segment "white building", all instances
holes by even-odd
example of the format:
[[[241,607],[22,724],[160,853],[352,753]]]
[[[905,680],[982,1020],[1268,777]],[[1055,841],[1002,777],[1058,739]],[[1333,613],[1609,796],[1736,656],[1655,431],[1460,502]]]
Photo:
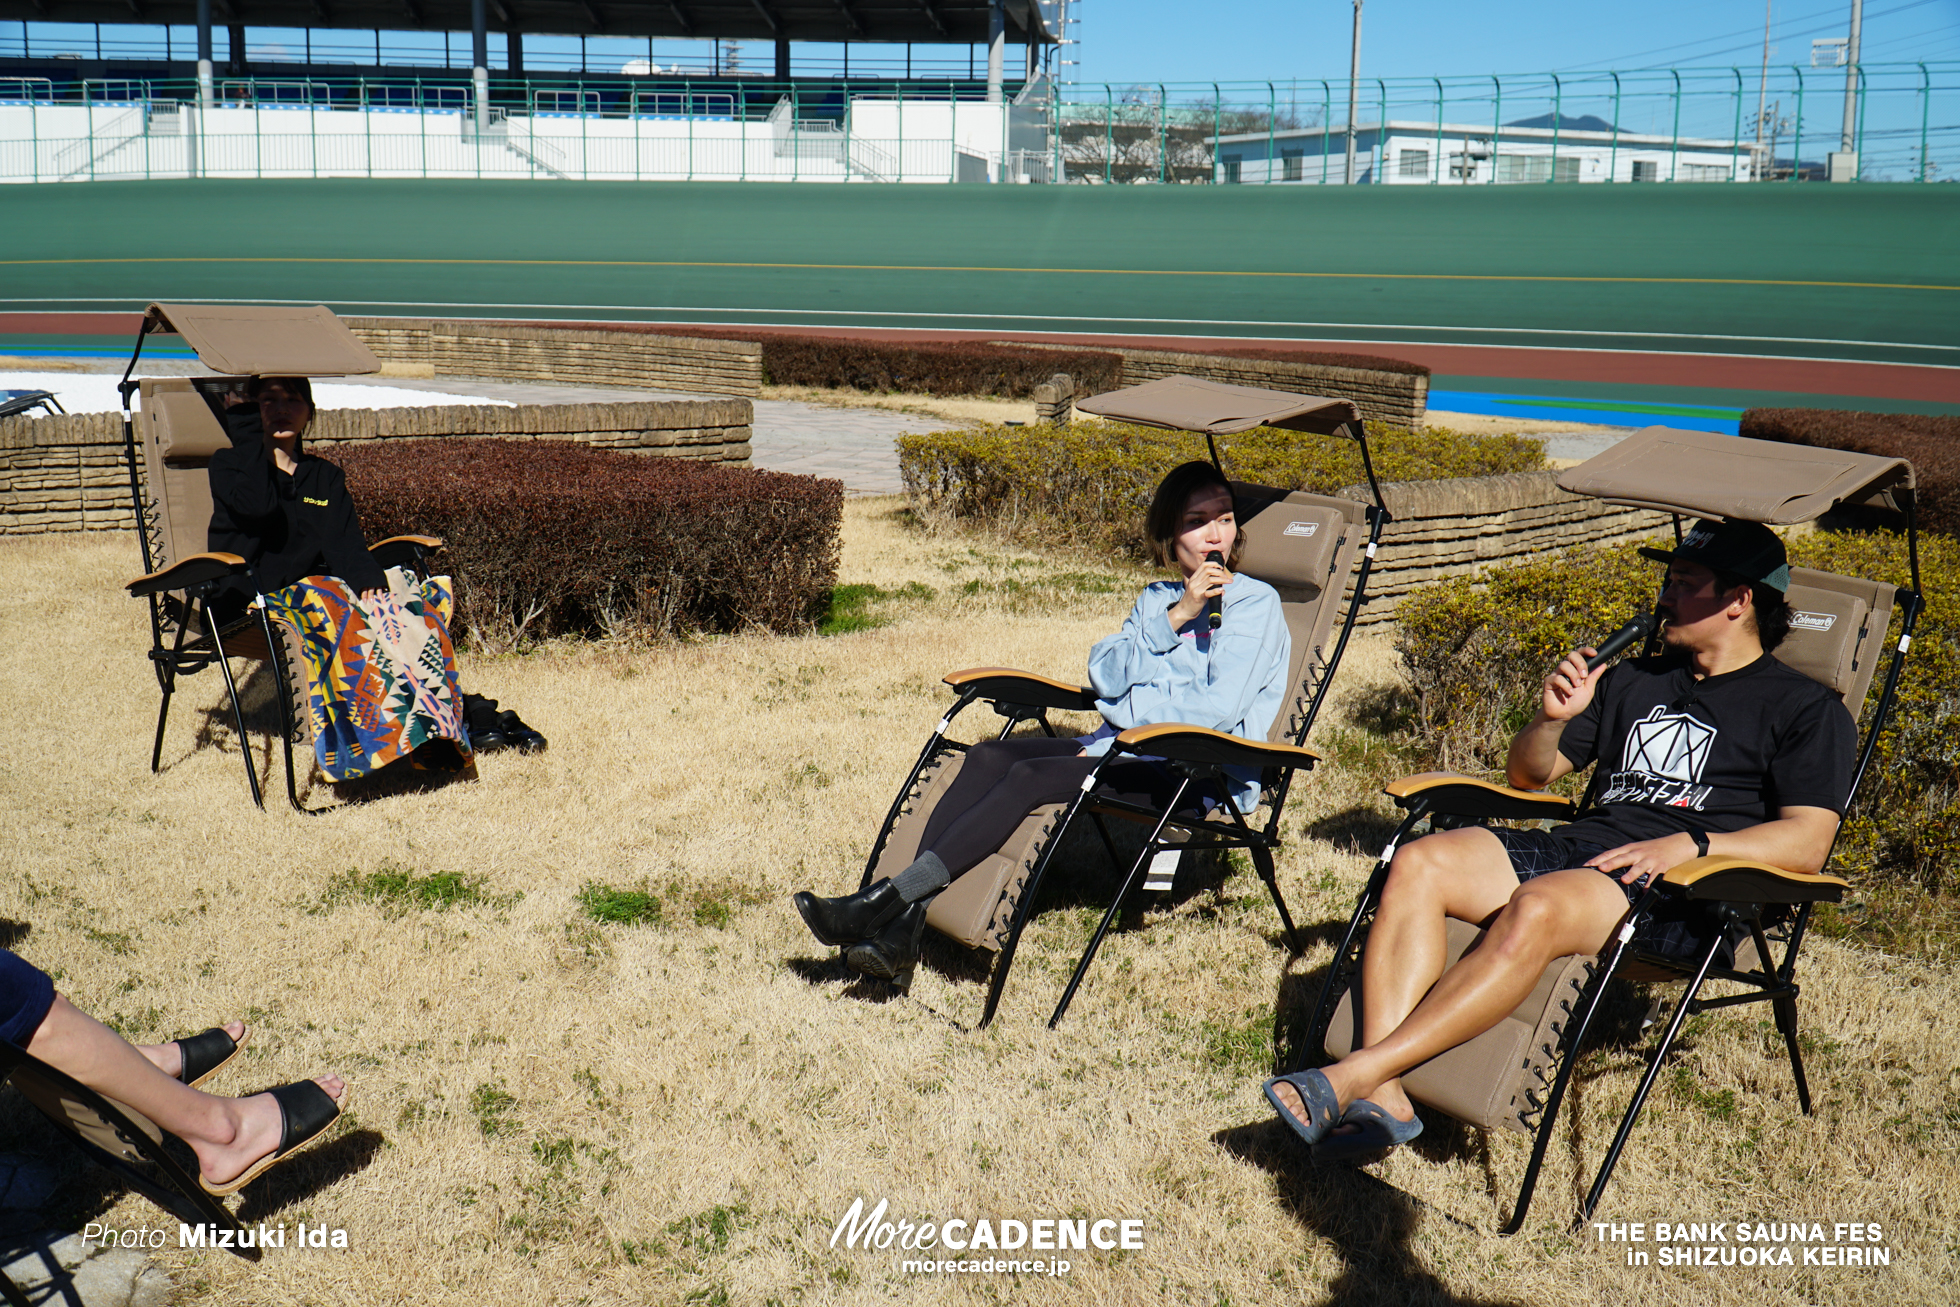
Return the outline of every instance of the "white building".
[[[0,97],[0,183],[200,177],[443,177],[932,183],[1049,181],[1050,153],[1042,98],[1028,104],[949,99],[853,97],[841,118],[799,118],[787,96],[764,118],[740,118],[730,94],[650,92],[635,96],[625,112],[600,112],[592,91],[536,91],[527,112],[497,107],[480,126],[459,88],[440,88],[421,107],[345,106],[268,100],[215,102],[137,101],[83,104]]]
[[[1595,117],[1561,117],[1556,124],[1549,115],[1504,126],[1406,121],[1357,124],[1354,134],[1356,183],[1417,184],[1460,184],[1558,182],[1749,181],[1752,146],[1742,141],[1653,135],[1622,131]],[[1317,127],[1224,135],[1215,138],[1217,180],[1222,183],[1337,184],[1345,182],[1346,129]]]

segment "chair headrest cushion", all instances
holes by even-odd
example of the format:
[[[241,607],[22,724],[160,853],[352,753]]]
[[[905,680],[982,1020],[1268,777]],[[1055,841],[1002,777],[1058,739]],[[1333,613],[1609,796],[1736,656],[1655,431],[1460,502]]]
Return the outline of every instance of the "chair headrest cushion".
[[[1307,588],[1318,591],[1327,585],[1335,554],[1349,519],[1339,509],[1320,503],[1302,502],[1306,497],[1298,494],[1260,504],[1241,502],[1240,525],[1244,538],[1239,569],[1284,591]]]
[[[158,391],[145,397],[144,411],[150,415],[160,456],[173,463],[206,461],[215,453],[230,446],[229,436],[202,395],[194,390]]]
[[[1842,694],[1851,686],[1856,652],[1870,609],[1863,599],[1831,590],[1795,584],[1791,586],[1787,597],[1791,612],[1790,633],[1774,652],[1777,660]]]

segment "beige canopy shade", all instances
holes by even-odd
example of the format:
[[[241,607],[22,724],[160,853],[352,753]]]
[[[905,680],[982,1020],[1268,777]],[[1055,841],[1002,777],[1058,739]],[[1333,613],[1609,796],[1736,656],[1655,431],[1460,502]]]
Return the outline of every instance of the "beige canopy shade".
[[[1840,503],[1880,502],[1896,508],[1889,492],[1914,486],[1914,470],[1905,459],[1651,426],[1633,434],[1606,451],[1560,474],[1558,484],[1569,492],[1620,504],[1704,517],[1732,518],[1785,526],[1815,519]]]
[[[152,303],[145,315],[162,331],[181,335],[207,367],[232,376],[343,376],[378,373],[381,361],[325,306],[174,305]]]
[[[1084,412],[1142,425],[1220,435],[1238,433],[1261,425],[1334,435],[1344,423],[1360,423],[1360,413],[1352,401],[1311,396],[1219,383],[1181,374],[1079,400],[1075,406]]]

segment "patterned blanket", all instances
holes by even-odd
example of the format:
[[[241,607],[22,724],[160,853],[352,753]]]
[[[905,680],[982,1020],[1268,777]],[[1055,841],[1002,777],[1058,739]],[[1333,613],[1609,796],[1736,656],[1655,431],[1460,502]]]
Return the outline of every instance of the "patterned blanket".
[[[332,781],[361,777],[411,754],[430,741],[452,740],[456,751],[432,750],[445,756],[439,766],[468,766],[472,756],[448,626],[454,600],[448,577],[433,577],[417,586],[395,580],[394,590],[363,599],[338,578],[314,575],[276,592],[267,599],[270,614],[300,631],[311,684],[308,704],[318,764]]]

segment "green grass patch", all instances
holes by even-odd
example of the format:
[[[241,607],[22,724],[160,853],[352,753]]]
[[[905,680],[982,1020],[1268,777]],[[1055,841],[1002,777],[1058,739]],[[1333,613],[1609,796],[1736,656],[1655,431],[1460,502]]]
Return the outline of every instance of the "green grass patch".
[[[501,1082],[493,1083],[485,1082],[472,1089],[468,1107],[477,1120],[481,1133],[487,1137],[511,1134],[522,1128],[522,1121],[516,1117],[517,1099],[505,1090]]]
[[[718,1204],[698,1214],[681,1219],[668,1225],[664,1232],[676,1237],[679,1246],[700,1255],[718,1254],[726,1250],[732,1234],[746,1222],[750,1212],[745,1204],[725,1205]]]
[[[585,915],[597,921],[622,925],[658,925],[662,922],[663,906],[659,897],[643,887],[639,889],[622,889],[588,881],[578,892],[577,901]]]
[[[818,626],[819,635],[830,636],[872,629],[890,624],[895,618],[881,607],[899,601],[921,602],[935,597],[936,592],[928,586],[915,581],[890,589],[867,583],[839,585],[829,592],[827,609]]]
[[[333,877],[324,888],[315,911],[353,902],[369,902],[378,905],[391,918],[417,911],[444,912],[456,907],[479,906],[503,910],[524,898],[521,890],[502,895],[487,891],[485,879],[454,871],[437,871],[424,875],[390,860],[368,873],[352,868]]]
[[[764,892],[728,880],[696,885],[676,881],[667,883],[659,893],[643,882],[639,888],[620,888],[589,882],[578,891],[577,899],[583,914],[594,921],[616,925],[667,925],[690,920],[698,926],[723,930],[731,924],[740,908],[763,902]]]

